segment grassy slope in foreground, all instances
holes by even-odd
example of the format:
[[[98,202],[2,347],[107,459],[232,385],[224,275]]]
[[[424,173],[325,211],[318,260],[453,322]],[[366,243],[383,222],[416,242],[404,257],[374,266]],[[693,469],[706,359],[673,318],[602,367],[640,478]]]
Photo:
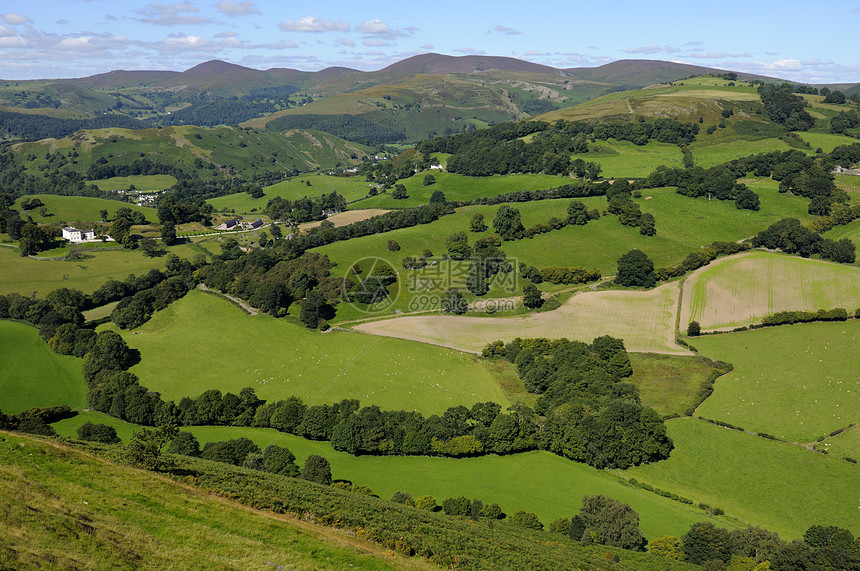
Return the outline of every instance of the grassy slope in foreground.
[[[669,420],[667,426],[676,446],[668,460],[627,470],[626,474],[651,485],[724,509],[729,515],[776,532],[786,539],[798,539],[810,525],[833,525],[856,530],[860,522],[857,513],[857,466],[841,460],[816,453],[794,445],[769,440],[714,425],[692,418]]]
[[[136,330],[120,332],[131,347],[141,351],[143,361],[130,370],[139,376],[142,385],[161,393],[164,398],[178,400],[185,396],[196,396],[209,389],[238,392],[244,387],[252,387],[263,400],[278,400],[294,395],[306,401],[333,402],[346,398],[358,398],[363,406],[374,404],[389,410],[418,410],[425,414],[440,413],[452,406],[494,401],[505,407],[510,404],[487,368],[470,355],[422,344],[335,331],[323,334],[286,321],[263,315],[251,317],[229,302],[195,290],[154,316],[150,321]]]
[[[149,222],[158,222],[156,208],[143,207],[124,202],[99,198],[72,196],[46,195],[27,195],[17,199],[15,207],[20,208],[21,201],[37,198],[43,202],[52,216],[44,217],[40,215],[39,208],[27,212],[36,222],[49,224],[58,223],[95,222],[101,221],[100,210],[107,210],[109,220],[114,218],[118,209],[124,207],[143,214]]]
[[[860,304],[860,268],[825,261],[806,259],[795,256],[757,251],[724,258],[716,261],[688,276],[684,284],[680,323],[683,329],[692,320],[698,321],[704,329],[746,326],[760,321],[762,317],[781,311],[829,309],[841,307],[853,312]]]
[[[649,291],[620,291],[586,292],[573,296],[558,309],[521,317],[499,318],[429,315],[401,317],[357,325],[355,329],[371,334],[408,339],[477,353],[489,343],[496,340],[510,341],[517,337],[566,338],[590,342],[596,337],[607,335],[623,338],[628,351],[686,354],[686,350],[674,343],[675,318],[679,289],[676,281]]]
[[[252,509],[143,471],[113,464],[66,447],[6,432],[0,438],[0,509],[5,524],[0,527],[0,567],[106,568],[186,569],[191,568],[264,568],[270,565],[307,569],[340,569],[348,567],[367,569],[401,569],[406,562],[380,553],[380,549],[327,528],[293,521],[287,517]]]
[[[32,407],[60,404],[67,404],[74,409],[85,407],[87,387],[81,372],[82,360],[74,357],[56,354],[42,341],[37,330],[31,326],[10,321],[0,320],[0,409],[5,413],[16,413]]]
[[[334,478],[347,479],[357,484],[367,485],[380,497],[387,499],[396,491],[406,491],[415,497],[430,494],[440,503],[447,497],[465,496],[499,504],[509,515],[520,509],[536,513],[545,526],[556,517],[569,517],[578,510],[583,495],[604,494],[628,503],[640,514],[641,526],[648,539],[668,534],[681,535],[695,522],[710,519],[702,511],[625,484],[610,473],[573,462],[546,452],[532,452],[507,456],[492,455],[476,458],[390,457],[354,456],[333,450],[329,443],[312,441],[270,429],[235,427],[203,426],[181,428],[194,434],[202,446],[207,442],[247,437],[263,448],[273,443],[290,449],[296,456],[300,466],[311,453],[323,456],[330,460]],[[73,418],[61,421],[53,425],[60,435],[74,438],[76,428],[87,421],[112,425],[125,443],[136,426],[97,412],[86,411]],[[717,518],[709,520],[725,526],[730,525]]]
[[[0,247],[0,294],[15,292],[28,296],[35,293],[38,297],[43,297],[51,291],[63,287],[78,289],[86,293],[92,293],[109,279],[124,280],[131,274],[142,275],[155,268],[163,270],[166,264],[166,256],[151,258],[145,256],[139,251],[122,250],[90,252],[93,257],[75,261],[55,260],[39,260],[21,257],[17,249]],[[196,253],[188,244],[169,247],[170,252],[188,260]]]
[[[717,380],[714,393],[697,409],[697,414],[707,418],[718,419],[754,432],[762,432],[793,441],[808,442],[860,420],[860,379],[857,372],[857,350],[860,343],[860,320],[853,319],[843,323],[815,323],[791,325],[695,338],[692,342],[705,356],[730,362],[735,366],[733,371]]]

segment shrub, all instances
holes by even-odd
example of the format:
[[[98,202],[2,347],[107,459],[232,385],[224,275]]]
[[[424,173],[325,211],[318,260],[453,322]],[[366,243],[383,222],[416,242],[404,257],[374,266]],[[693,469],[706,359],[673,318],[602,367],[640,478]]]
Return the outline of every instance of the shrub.
[[[323,485],[330,485],[332,480],[330,465],[327,459],[318,455],[309,455],[300,473],[300,478]]]
[[[522,510],[519,510],[510,517],[510,521],[512,524],[523,528],[537,530],[543,530],[543,525],[539,520],[536,514],[530,512],[526,512]]]
[[[109,444],[119,443],[120,441],[114,428],[104,424],[95,424],[91,422],[87,422],[77,428],[77,434],[79,439],[84,440]]]
[[[415,507],[419,509],[423,509],[429,511],[436,511],[438,507],[435,498],[429,495],[424,495],[415,500]]]

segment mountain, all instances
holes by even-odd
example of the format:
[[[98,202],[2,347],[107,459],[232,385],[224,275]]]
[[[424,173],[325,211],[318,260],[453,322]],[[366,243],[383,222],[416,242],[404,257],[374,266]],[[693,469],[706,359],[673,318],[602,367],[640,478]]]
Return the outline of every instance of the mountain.
[[[548,66],[508,57],[486,56],[480,55],[450,56],[434,53],[428,53],[414,56],[390,65],[376,73],[401,74],[436,74],[469,73],[493,70],[530,72],[534,73],[555,74],[563,73],[561,70]]]

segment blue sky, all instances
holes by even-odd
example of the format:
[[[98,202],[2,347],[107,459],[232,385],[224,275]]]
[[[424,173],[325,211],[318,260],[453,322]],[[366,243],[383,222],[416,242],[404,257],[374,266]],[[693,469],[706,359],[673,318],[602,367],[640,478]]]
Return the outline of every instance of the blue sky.
[[[860,1],[811,3],[789,0],[698,2],[694,0],[641,2],[556,0],[479,2],[438,0],[431,2],[336,1],[304,2],[257,0],[166,0],[150,2],[115,0],[3,0],[0,10],[0,79],[79,77],[116,69],[160,69],[183,70],[204,61],[219,59],[259,69],[275,67],[314,70],[336,65],[371,71],[415,54],[433,52],[452,55],[479,54],[515,57],[557,67],[594,66],[624,58],[661,59],[763,74],[807,82],[860,82]]]

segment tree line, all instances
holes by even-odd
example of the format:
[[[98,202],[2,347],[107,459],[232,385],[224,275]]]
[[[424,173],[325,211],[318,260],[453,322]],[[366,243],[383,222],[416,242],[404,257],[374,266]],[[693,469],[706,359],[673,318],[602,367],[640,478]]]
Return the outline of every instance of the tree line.
[[[41,114],[20,113],[0,110],[0,134],[4,138],[21,139],[27,141],[31,141],[49,138],[61,138],[83,129],[123,128],[128,129],[144,129],[153,127],[152,123],[130,117],[126,115],[111,113],[97,115],[91,118],[79,119],[51,117]]]

